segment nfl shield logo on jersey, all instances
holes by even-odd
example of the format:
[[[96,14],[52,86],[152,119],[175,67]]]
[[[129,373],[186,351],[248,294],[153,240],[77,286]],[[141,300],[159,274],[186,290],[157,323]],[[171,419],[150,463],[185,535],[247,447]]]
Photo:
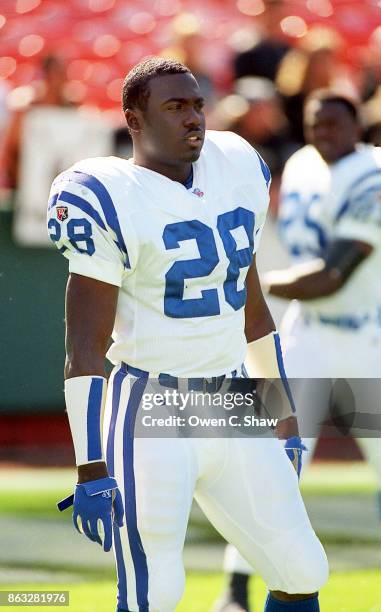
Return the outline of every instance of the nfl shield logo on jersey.
[[[68,207],[64,206],[60,206],[56,208],[57,219],[60,221],[63,221],[67,219],[68,217]]]

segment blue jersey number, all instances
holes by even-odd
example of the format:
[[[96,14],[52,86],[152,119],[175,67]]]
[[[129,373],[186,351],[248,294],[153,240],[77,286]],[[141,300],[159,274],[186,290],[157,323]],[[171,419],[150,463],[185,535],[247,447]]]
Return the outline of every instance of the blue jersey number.
[[[83,218],[84,219],[72,219],[68,222],[67,227],[67,232],[69,240],[72,245],[78,252],[82,253],[86,253],[91,256],[95,251],[94,241],[92,239],[92,227],[90,223],[87,219]],[[85,245],[85,248],[84,248],[78,244]]]
[[[185,279],[205,277],[209,275],[217,265],[219,260],[212,229],[201,222],[196,220],[185,222],[180,222],[167,225],[163,233],[163,238],[166,249],[179,248],[181,241],[195,239],[200,253],[200,259],[175,262],[166,275],[166,282],[164,302],[164,311],[167,316],[178,318],[212,316],[220,313],[217,289],[210,289],[201,291],[201,298],[183,300]]]
[[[95,251],[94,242],[92,238],[92,227],[90,222],[86,218],[80,219],[71,219],[67,224],[66,231],[71,245],[80,253],[85,253],[91,256]],[[61,239],[62,231],[62,226],[56,219],[51,218],[48,223],[49,230],[53,230],[50,233],[50,237],[53,242],[57,242]]]
[[[254,214],[249,210],[239,207],[233,211],[219,215],[217,223],[217,228],[222,240],[225,251],[230,263],[227,270],[227,276],[224,285],[224,293],[226,301],[236,310],[240,309],[245,303],[246,299],[246,287],[238,292],[237,283],[241,268],[247,267],[251,264],[254,242]],[[249,243],[249,247],[243,249],[237,250],[237,245],[230,231],[241,226],[243,227],[247,235]]]
[[[303,198],[301,194],[297,192],[289,192],[283,198],[282,205],[282,209],[286,209],[288,213],[281,212],[279,219],[279,229],[281,237],[291,255],[297,257],[303,255],[311,254],[315,256],[319,256],[325,248],[327,243],[327,237],[324,228],[317,220],[312,217],[311,212],[316,202],[319,202],[321,195],[317,193]]]
[[[48,226],[49,230],[54,230],[49,233],[50,239],[54,242],[58,242],[61,238],[61,226],[59,222],[55,219],[51,218],[48,223]]]
[[[201,290],[202,297],[193,299],[183,299],[185,279],[205,277],[211,274],[219,262],[218,254],[212,229],[198,220],[193,220],[170,224],[165,227],[163,234],[163,240],[167,249],[179,248],[181,241],[195,239],[200,253],[200,258],[175,262],[167,272],[164,302],[164,311],[167,316],[178,318],[185,318],[211,316],[220,314],[220,307],[217,289]],[[224,293],[226,301],[236,310],[240,309],[244,304],[246,299],[246,289],[238,290],[237,285],[240,269],[249,266],[251,262],[254,242],[254,213],[240,207],[232,211],[219,215],[217,222],[217,226],[229,263],[226,279],[224,283]],[[239,227],[243,227],[248,237],[249,247],[238,250],[231,231]]]

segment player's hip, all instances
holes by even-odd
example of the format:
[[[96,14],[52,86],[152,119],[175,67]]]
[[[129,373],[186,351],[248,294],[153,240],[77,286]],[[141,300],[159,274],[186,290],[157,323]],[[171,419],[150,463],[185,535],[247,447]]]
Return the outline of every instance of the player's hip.
[[[283,348],[286,371],[290,378],[326,378],[335,377],[370,378],[379,376],[379,354],[381,346],[381,328],[375,323],[370,321],[360,327],[343,324],[341,320],[306,317],[302,314],[286,321],[281,330]]]
[[[127,427],[127,433],[132,437],[152,438],[157,437],[185,437],[188,430],[185,425],[194,425],[190,418],[212,417],[217,410],[224,411],[224,398],[231,400],[232,394],[242,391],[237,382],[246,378],[246,372],[243,364],[219,376],[182,378],[163,372],[153,377],[149,372],[122,362],[114,367],[109,380],[104,420],[105,437],[118,428]],[[231,409],[230,403],[227,409]]]
[[[182,335],[173,330],[167,334],[155,333],[143,336],[132,334],[130,338],[118,335],[115,342],[110,348],[107,355],[108,359],[115,365],[124,363],[144,372],[148,372],[151,377],[157,377],[162,374],[185,378],[209,378],[217,376],[228,375],[234,370],[238,370],[246,355],[246,338],[240,325],[233,328],[223,329],[216,333],[205,334],[200,332],[198,328],[193,328],[193,336]]]

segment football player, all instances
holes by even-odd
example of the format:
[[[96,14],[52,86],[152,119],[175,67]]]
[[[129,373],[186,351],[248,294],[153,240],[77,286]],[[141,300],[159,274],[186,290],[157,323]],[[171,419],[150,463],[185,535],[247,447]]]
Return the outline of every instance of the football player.
[[[133,142],[134,159],[108,158],[85,159],[57,177],[51,191],[48,226],[52,240],[70,263],[66,300],[66,336],[65,397],[78,468],[76,493],[60,504],[61,510],[73,503],[76,528],[107,551],[114,544],[118,576],[118,612],[173,612],[185,588],[182,552],[191,503],[194,496],[212,523],[262,574],[269,588],[266,612],[289,610],[316,612],[319,608],[317,592],[327,579],[327,559],[310,523],[299,492],[296,473],[275,436],[254,440],[244,436],[219,438],[139,436],[135,435],[143,395],[157,383],[175,389],[218,391],[226,379],[241,376],[243,360],[251,379],[264,374],[284,380],[285,400],[277,434],[281,437],[291,436],[284,446],[298,463],[302,449],[283,366],[279,338],[260,289],[255,259],[268,204],[269,171],[265,163],[246,141],[231,133],[205,131],[203,100],[196,80],[185,66],[170,60],[151,58],[137,65],[126,77],[123,88],[123,109]],[[113,342],[106,355],[115,366],[107,382],[103,363],[111,335]]]
[[[304,455],[304,466],[311,460],[317,439],[318,427],[327,418],[332,385],[321,380],[334,378],[365,379],[378,378],[381,341],[381,292],[377,278],[381,265],[381,151],[376,147],[359,143],[361,131],[357,105],[350,99],[329,90],[318,90],[306,102],[304,120],[307,145],[295,153],[287,162],[282,177],[279,222],[281,236],[294,264],[290,269],[265,274],[262,280],[263,287],[272,295],[292,301],[281,324],[281,334],[287,372],[290,377],[304,379],[298,398],[298,421],[309,452]],[[253,569],[231,545],[226,551],[224,568],[229,574],[229,589],[216,608],[217,612],[248,609],[247,580]],[[368,379],[365,386],[356,379],[350,382],[355,398],[368,413],[379,415],[378,396]],[[358,438],[365,456],[376,471],[381,489],[381,445],[378,437]],[[353,407],[344,406],[344,411],[350,412]]]
[[[381,291],[376,280],[381,263],[381,149],[359,142],[361,133],[358,107],[352,100],[328,90],[320,90],[310,97],[305,106],[305,122],[306,138],[311,143],[299,151],[287,162],[282,185],[282,206],[280,212],[280,228],[284,243],[295,261],[295,266],[285,271],[269,273],[264,278],[264,286],[271,295],[293,300],[282,323],[282,334],[289,376],[307,379],[322,378],[370,379],[379,377],[379,358],[381,342]],[[377,473],[381,489],[381,446],[378,438],[358,438],[359,445]],[[328,397],[324,403],[322,393],[317,391],[313,422],[320,423],[327,417]],[[367,404],[367,412],[380,414],[371,392],[365,397],[358,386],[362,407]],[[310,407],[301,404],[299,418],[308,437]],[[317,438],[308,439],[307,462],[311,459]],[[311,395],[312,382],[308,382],[304,391]],[[305,176],[301,181],[302,168]]]

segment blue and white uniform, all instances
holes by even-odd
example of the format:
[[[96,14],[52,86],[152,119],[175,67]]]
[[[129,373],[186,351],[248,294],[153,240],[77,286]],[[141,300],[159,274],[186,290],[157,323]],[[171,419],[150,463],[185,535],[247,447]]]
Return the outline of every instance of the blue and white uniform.
[[[373,248],[371,255],[360,265],[341,289],[330,296],[302,302],[294,302],[284,320],[283,329],[286,339],[292,332],[292,325],[318,326],[321,334],[326,327],[330,334],[348,334],[358,342],[360,337],[373,336],[378,339],[381,331],[381,287],[376,280],[381,266],[381,152],[378,148],[367,145],[360,145],[355,152],[328,166],[312,146],[305,147],[293,155],[287,163],[282,177],[280,218],[280,234],[295,264],[321,256],[329,242],[340,239],[357,240],[370,244]],[[288,376],[327,376],[331,375],[353,377],[373,377],[377,375],[376,362],[369,362],[369,350],[362,364],[352,353],[346,354],[341,346],[335,351],[322,355],[322,364],[318,367],[315,359],[309,362],[303,358],[299,364],[288,358]],[[298,323],[292,323],[296,316]]]
[[[281,186],[280,229],[281,236],[294,264],[320,257],[329,242],[342,239],[365,242],[372,247],[372,252],[355,270],[342,288],[330,296],[303,302],[293,300],[281,324],[282,343],[286,369],[289,377],[312,379],[319,378],[378,379],[380,375],[381,335],[381,286],[378,279],[381,266],[381,151],[378,147],[360,144],[354,152],[328,166],[313,146],[307,146],[295,153],[286,164]],[[303,431],[303,418],[308,422],[311,413],[315,424],[323,422],[326,416],[331,386],[318,383],[317,391],[312,389],[312,380],[308,384],[302,385],[298,405],[299,422]],[[352,383],[358,411],[379,414],[379,399],[370,382],[362,384],[360,380]],[[379,438],[371,437],[357,440],[371,464],[375,467],[381,488],[381,446]],[[305,442],[311,452],[306,454],[307,461],[311,458],[316,442],[316,437]],[[375,433],[363,431],[371,436]]]
[[[143,612],[172,612],[181,596],[184,583],[182,551],[192,498],[196,498],[217,529],[255,565],[271,589],[292,592],[314,592],[325,582],[327,569],[324,552],[311,527],[298,490],[296,474],[277,440],[174,438],[144,438],[135,436],[136,411],[143,394],[151,384],[148,378],[167,374],[180,384],[178,377],[193,379],[218,377],[240,371],[247,350],[244,332],[245,276],[258,247],[268,204],[269,172],[264,162],[245,140],[231,133],[208,132],[199,160],[193,164],[193,183],[190,188],[127,160],[112,157],[84,160],[57,177],[51,190],[48,226],[52,239],[69,262],[69,271],[120,287],[112,344],[107,356],[116,365],[110,377],[104,420],[104,443],[109,471],[116,477],[125,502],[126,526],[114,534],[118,573],[118,609]]]

